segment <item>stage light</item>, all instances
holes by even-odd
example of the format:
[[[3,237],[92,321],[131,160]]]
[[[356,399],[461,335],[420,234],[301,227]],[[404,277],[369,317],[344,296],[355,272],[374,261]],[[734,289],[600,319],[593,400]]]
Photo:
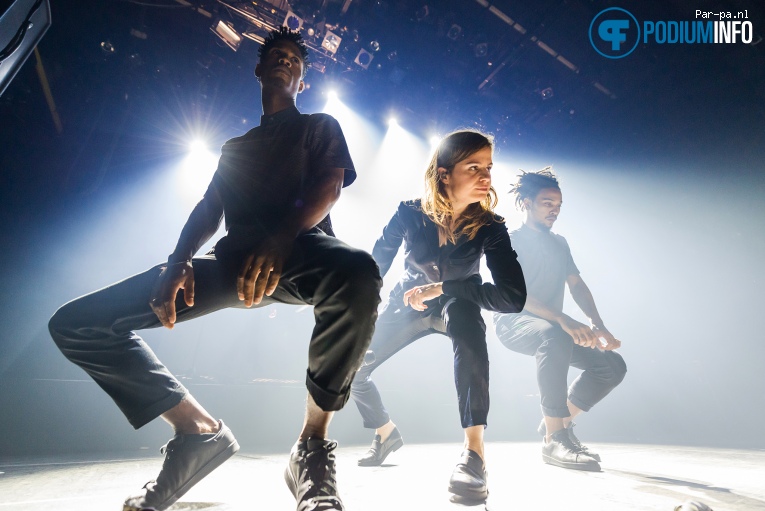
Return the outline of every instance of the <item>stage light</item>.
[[[234,51],[237,51],[242,41],[242,36],[234,29],[232,25],[228,24],[222,20],[219,20],[210,30],[217,35],[222,41]]]
[[[330,90],[327,94],[329,100],[338,100],[339,97],[338,96],[337,92],[334,90]]]
[[[388,120],[388,125],[392,127],[398,126],[398,122],[396,118],[394,117],[390,117]]]
[[[484,42],[484,43],[477,44],[474,49],[475,56],[478,58],[485,57],[488,51],[488,44]]]
[[[431,147],[431,148],[435,148],[440,143],[441,139],[442,138],[436,135],[432,135],[429,140]]]
[[[323,48],[332,54],[336,53],[342,41],[341,37],[329,30],[327,30],[326,34],[322,42],[322,48]]]
[[[375,52],[379,51],[380,47],[380,45],[378,41],[374,40],[370,42],[368,46],[369,46],[370,51]]]
[[[102,52],[107,55],[111,55],[115,53],[116,49],[110,41],[107,40],[102,42],[101,41],[100,45]]]
[[[367,69],[373,59],[374,58],[372,54],[363,49],[360,49],[354,61],[358,65],[366,69]]]
[[[282,24],[290,30],[294,32],[300,31],[304,23],[303,19],[290,10],[288,11]]]
[[[188,154],[181,164],[180,168],[182,188],[182,194],[186,200],[198,200],[204,193],[216,169],[218,156],[209,150],[206,143],[200,139],[193,139],[188,146],[189,150]]]

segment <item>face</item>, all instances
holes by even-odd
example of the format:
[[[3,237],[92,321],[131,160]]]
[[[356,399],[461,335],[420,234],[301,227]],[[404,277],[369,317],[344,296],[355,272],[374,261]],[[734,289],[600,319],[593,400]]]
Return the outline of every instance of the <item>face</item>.
[[[543,188],[537,195],[533,201],[527,198],[523,202],[527,217],[526,222],[529,226],[538,230],[550,230],[560,213],[562,202],[562,194],[560,190],[556,188]]]
[[[445,191],[455,210],[462,209],[473,203],[480,202],[486,198],[491,186],[492,147],[486,147],[474,153],[456,164],[451,172],[442,167],[438,169]]]
[[[275,43],[261,59],[255,69],[255,74],[261,82],[264,88],[274,88],[282,91],[294,97],[304,89],[303,76],[304,64],[298,46],[289,40],[282,40]]]

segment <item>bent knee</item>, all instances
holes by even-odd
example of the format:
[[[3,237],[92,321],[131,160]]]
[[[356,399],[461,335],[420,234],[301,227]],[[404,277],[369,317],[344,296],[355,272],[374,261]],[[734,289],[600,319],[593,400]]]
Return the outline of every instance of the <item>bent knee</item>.
[[[626,375],[627,369],[626,363],[621,355],[612,351],[607,353],[611,354],[610,358],[610,363],[613,373],[611,378],[611,382],[614,387],[620,384],[624,379]]]
[[[370,254],[361,250],[352,249],[345,252],[342,256],[337,258],[335,262],[335,267],[330,278],[337,279],[338,283],[343,282],[348,284],[354,296],[363,301],[368,298],[373,299],[375,308],[380,301],[379,293],[383,283],[378,266]]]

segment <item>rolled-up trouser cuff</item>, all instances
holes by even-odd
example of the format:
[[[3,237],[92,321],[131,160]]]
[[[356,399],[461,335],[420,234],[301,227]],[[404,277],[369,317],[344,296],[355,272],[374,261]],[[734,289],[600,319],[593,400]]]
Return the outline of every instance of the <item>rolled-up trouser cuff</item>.
[[[570,411],[569,413],[568,407],[560,408],[549,408],[542,406],[541,408],[544,416],[549,417],[561,418],[565,418],[570,416]]]
[[[127,417],[128,421],[136,430],[147,424],[177,405],[190,393],[184,386],[179,384],[168,396],[144,409],[137,413]]]
[[[319,386],[312,380],[311,376],[307,372],[306,377],[306,385],[309,393],[317,405],[325,412],[336,411],[342,409],[348,400],[350,395],[350,388],[342,393],[337,393],[324,389]]]
[[[592,407],[592,405],[587,404],[582,401],[575,396],[570,394],[567,399],[575,406],[585,412],[589,412]]]

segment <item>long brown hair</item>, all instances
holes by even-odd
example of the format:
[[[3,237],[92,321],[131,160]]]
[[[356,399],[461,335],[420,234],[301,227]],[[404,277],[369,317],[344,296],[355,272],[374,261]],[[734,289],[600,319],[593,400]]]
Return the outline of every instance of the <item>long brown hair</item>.
[[[425,174],[425,192],[422,199],[422,210],[438,227],[440,245],[445,245],[447,241],[454,243],[462,234],[473,240],[481,227],[491,223],[495,217],[493,211],[498,201],[496,190],[492,186],[482,201],[470,204],[455,223],[453,217],[454,211],[438,171],[439,168],[445,168],[448,174],[452,172],[456,164],[478,151],[487,147],[493,149],[493,140],[491,136],[474,130],[459,130],[446,135],[439,143],[433,155]]]

